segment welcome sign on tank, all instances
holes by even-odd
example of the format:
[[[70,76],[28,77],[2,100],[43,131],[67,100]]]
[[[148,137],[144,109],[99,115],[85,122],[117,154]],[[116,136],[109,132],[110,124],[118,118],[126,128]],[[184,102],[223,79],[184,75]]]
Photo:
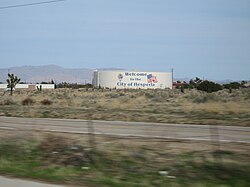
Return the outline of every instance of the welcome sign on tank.
[[[168,89],[166,88],[172,89],[173,77],[173,72],[150,72],[128,71],[96,71],[94,72],[93,81],[93,85],[96,87],[110,88],[125,89]]]

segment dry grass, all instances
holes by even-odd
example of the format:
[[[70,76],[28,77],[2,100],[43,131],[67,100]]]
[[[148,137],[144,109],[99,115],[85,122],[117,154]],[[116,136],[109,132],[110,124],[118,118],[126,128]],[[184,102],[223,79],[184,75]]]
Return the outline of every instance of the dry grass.
[[[194,90],[186,90],[184,94],[177,90],[105,90],[65,89],[57,89],[55,90],[32,91],[24,90],[16,90],[12,97],[7,94],[0,93],[0,115],[24,117],[39,117],[62,118],[71,118],[104,120],[138,121],[153,122],[176,123],[209,124],[236,125],[250,126],[250,89],[233,90],[233,93],[229,93],[227,89],[214,93],[205,93]],[[34,101],[33,105],[23,106],[21,102],[28,98]],[[43,101],[49,101],[49,103]]]

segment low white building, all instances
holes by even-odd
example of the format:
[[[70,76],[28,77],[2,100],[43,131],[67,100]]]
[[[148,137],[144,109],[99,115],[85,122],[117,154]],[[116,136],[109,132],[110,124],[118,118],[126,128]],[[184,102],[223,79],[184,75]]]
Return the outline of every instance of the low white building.
[[[55,89],[55,84],[17,84],[15,87],[15,89],[23,89],[36,90],[38,86],[39,89],[41,87],[43,89]],[[7,89],[7,85],[9,84],[0,84],[0,89]]]
[[[93,77],[93,86],[96,87],[110,88],[123,89],[165,89],[167,88],[172,89],[173,83],[173,72],[150,72],[128,71],[109,71],[103,70],[105,71],[95,71]]]

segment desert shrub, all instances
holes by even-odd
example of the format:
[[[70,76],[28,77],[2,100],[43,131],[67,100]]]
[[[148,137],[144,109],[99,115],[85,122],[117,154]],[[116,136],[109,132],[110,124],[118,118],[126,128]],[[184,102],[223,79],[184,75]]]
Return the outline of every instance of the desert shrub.
[[[250,91],[249,93],[245,95],[245,100],[250,100]]]
[[[204,91],[210,93],[215,92],[221,90],[222,90],[222,86],[220,84],[214,83],[215,82],[205,80],[204,82],[203,80],[202,84],[201,82],[197,88],[199,90]]]
[[[17,103],[15,102],[11,99],[4,99],[4,100],[0,102],[0,105],[13,105]]]
[[[153,90],[149,91],[144,93],[146,94],[144,94],[146,98],[151,99],[151,101],[156,102],[162,102],[168,100],[168,99],[173,97],[177,97],[178,94],[171,90],[172,91],[168,90],[163,90],[165,91],[159,90]]]
[[[156,96],[154,95],[156,94],[147,92],[144,94],[146,98],[154,98]]]
[[[228,94],[229,96],[228,92],[227,92],[223,90],[217,92],[211,93],[207,93],[195,90],[190,91],[192,92],[186,93],[185,94],[185,95],[186,96],[182,97],[192,102],[193,103],[199,103],[214,102],[222,102],[224,103],[230,100],[229,99],[227,96]]]
[[[118,98],[125,95],[124,93],[110,92],[112,93],[109,93],[105,94],[105,97],[112,98]]]
[[[125,96],[125,94],[123,93],[119,93],[119,96]]]
[[[142,97],[140,95],[136,94],[131,94],[129,95],[130,99],[131,99],[135,100],[139,98],[140,97]]]
[[[22,105],[32,105],[36,102],[31,98],[27,98],[22,101]]]
[[[70,83],[62,82],[63,83],[56,84],[55,87],[58,88],[70,88],[74,89],[85,88],[93,88],[93,85],[91,84],[87,84],[83,85],[85,84]]]
[[[170,97],[168,93],[164,92],[158,92],[160,93],[155,93],[155,95],[151,100],[154,102],[162,102],[167,100],[168,98],[169,100],[169,96]]]
[[[42,105],[51,105],[53,102],[47,99],[45,99],[40,102]]]
[[[241,84],[237,82],[232,82],[228,84],[223,84],[223,87],[227,89],[239,89],[241,86]]]
[[[205,94],[199,95],[195,97],[194,97],[192,101],[195,103],[205,103],[211,101],[216,101],[217,100],[215,96],[215,95],[208,93],[210,94]]]
[[[123,103],[125,103],[129,101],[131,97],[129,95],[125,95],[127,96],[122,97],[120,101]]]

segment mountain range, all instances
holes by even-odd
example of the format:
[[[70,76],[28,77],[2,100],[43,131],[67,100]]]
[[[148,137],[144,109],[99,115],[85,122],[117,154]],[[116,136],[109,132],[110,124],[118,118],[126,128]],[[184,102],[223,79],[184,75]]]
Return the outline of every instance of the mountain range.
[[[45,65],[43,66],[25,66],[0,69],[0,82],[6,82],[8,72],[17,75],[20,79],[21,77],[21,82],[32,83],[48,82],[52,80],[57,83],[65,82],[72,83],[91,83],[92,81],[92,75],[94,70],[93,69],[81,68],[73,68],[75,69],[69,68],[65,68],[55,65]]]
[[[6,68],[0,69],[0,82],[5,83],[6,83],[7,76],[8,72],[17,75],[20,79],[21,77],[21,82],[31,83],[35,83],[48,82],[52,80],[56,83],[66,82],[69,83],[92,83],[92,78],[94,69],[82,68],[64,68],[60,66],[54,65],[46,65],[42,66],[26,66],[16,67]],[[214,81],[221,84],[222,84],[234,81],[232,80],[212,80]],[[178,81],[177,80],[189,82],[190,78],[174,78],[174,81]],[[125,69],[115,68],[101,68],[97,70],[123,70]]]

